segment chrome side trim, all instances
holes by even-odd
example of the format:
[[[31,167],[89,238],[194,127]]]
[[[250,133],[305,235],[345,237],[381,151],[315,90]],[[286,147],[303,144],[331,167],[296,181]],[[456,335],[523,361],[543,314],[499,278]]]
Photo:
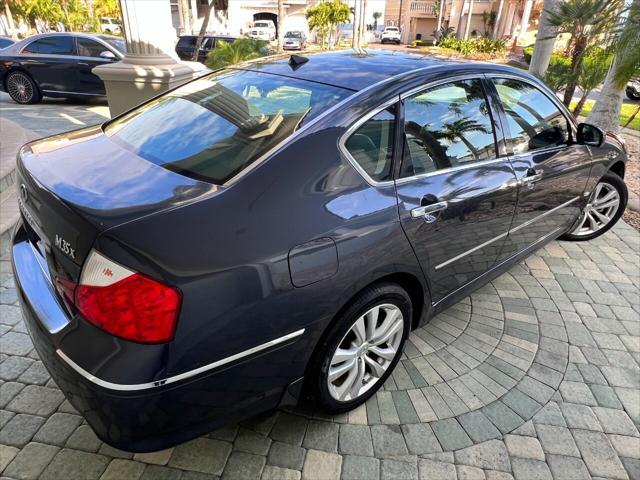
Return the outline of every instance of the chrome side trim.
[[[304,333],[305,329],[301,329],[294,332],[241,352],[195,369],[180,374],[156,381],[139,384],[121,384],[109,382],[101,379],[91,374],[78,365],[59,349],[55,351],[67,364],[79,374],[91,382],[101,387],[112,390],[123,391],[135,391],[144,390],[174,383],[222,366],[264,350],[300,336]]]
[[[494,242],[503,238],[507,236],[509,232],[505,232],[492,238],[485,242],[470,249],[436,266],[435,269],[436,271],[471,254],[472,253],[489,245]]]
[[[515,253],[494,266],[489,270],[482,273],[482,274],[466,283],[444,297],[432,305],[435,307],[447,300],[447,299],[466,287],[471,284],[479,281],[496,270],[501,268],[511,260],[524,252],[531,249],[540,243],[552,236],[556,235],[564,230],[564,227],[560,227],[555,229],[539,238],[521,251]]]
[[[506,237],[506,236],[530,225],[558,210],[559,210],[573,203],[581,198],[578,196],[560,205],[537,216],[510,230],[490,239],[489,240],[466,251],[434,267],[436,271],[452,263],[465,257],[478,250],[483,248],[500,239]],[[562,226],[544,237],[551,235],[562,228]],[[540,241],[538,239],[534,244]]]
[[[67,94],[75,95],[94,96],[106,96],[106,92],[105,94],[103,94],[83,93],[79,92],[63,91],[55,90],[47,90],[43,89],[42,92],[45,93]]]
[[[577,196],[568,201],[529,220],[511,229],[510,232],[511,233],[519,231],[519,230],[528,226],[549,215],[554,212],[563,208],[575,202],[581,198],[580,196]]]
[[[446,168],[407,177],[400,178],[396,180],[396,184],[400,185],[414,181],[414,180],[426,178],[434,176],[443,175],[455,172],[502,162],[502,163],[507,162],[510,166],[509,160],[506,156],[493,159],[475,162],[472,162],[466,165],[460,165],[453,167]]]

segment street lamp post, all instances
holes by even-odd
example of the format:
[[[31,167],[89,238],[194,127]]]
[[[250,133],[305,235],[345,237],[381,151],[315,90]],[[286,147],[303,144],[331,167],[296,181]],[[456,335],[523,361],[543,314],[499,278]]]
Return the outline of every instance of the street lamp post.
[[[205,69],[201,63],[179,61],[174,53],[175,30],[173,29],[170,9],[167,0],[120,0],[123,22],[123,32],[126,38],[127,52],[123,60],[95,67],[92,71],[104,81],[111,115],[116,115],[129,109],[160,93],[189,80]]]

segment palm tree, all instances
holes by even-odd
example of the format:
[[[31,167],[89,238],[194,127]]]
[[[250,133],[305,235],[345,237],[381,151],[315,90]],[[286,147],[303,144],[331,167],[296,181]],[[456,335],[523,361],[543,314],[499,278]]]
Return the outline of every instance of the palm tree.
[[[377,30],[378,20],[379,19],[382,17],[382,13],[377,11],[375,12],[373,12],[372,17],[373,15],[374,23],[374,30]]]
[[[529,68],[529,73],[538,77],[542,78],[547,70],[558,33],[558,27],[549,23],[549,11],[554,11],[557,5],[560,0],[544,0],[544,5],[542,13],[540,17],[538,31]]]
[[[629,10],[627,20],[616,42],[616,57],[608,73],[600,94],[588,118],[588,122],[608,131],[616,131],[618,127],[623,91],[629,80],[640,73],[640,0],[634,0]]]
[[[601,41],[603,36],[612,30],[616,23],[619,14],[624,5],[623,0],[568,0],[558,4],[556,10],[547,10],[548,21],[550,25],[557,27],[559,33],[566,33],[571,35],[569,43],[571,60],[570,77],[564,93],[563,102],[566,106],[570,106],[578,81],[578,76],[582,68],[582,64],[585,52],[589,46]]]
[[[474,132],[488,133],[487,129],[483,124],[471,119],[459,118],[459,119],[449,122],[443,124],[441,129],[432,134],[437,138],[441,138],[453,143],[458,139],[463,142],[476,161],[478,158],[478,150],[467,139],[465,135]]]
[[[611,65],[612,57],[611,53],[603,49],[595,48],[585,56],[584,63],[584,67],[579,75],[578,84],[582,91],[582,95],[580,99],[577,103],[573,111],[574,116],[579,116],[590,93],[603,82]]]

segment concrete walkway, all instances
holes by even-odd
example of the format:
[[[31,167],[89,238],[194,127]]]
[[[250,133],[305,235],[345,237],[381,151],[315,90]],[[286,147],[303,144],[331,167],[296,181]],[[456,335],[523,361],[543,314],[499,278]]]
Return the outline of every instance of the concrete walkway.
[[[347,414],[332,417],[301,409],[275,412],[228,427],[166,451],[136,455],[115,450],[102,443],[63,397],[39,360],[23,325],[7,260],[0,261],[0,379],[0,471],[7,478],[158,479],[340,479],[497,479],[640,478],[640,303],[640,234],[623,223],[598,240],[581,243],[555,242],[411,334],[401,362],[382,390],[362,407]]]
[[[22,145],[30,141],[47,136],[103,122],[109,117],[108,107],[103,103],[96,102],[76,103],[62,99],[45,99],[42,104],[32,105],[21,105],[14,103],[6,93],[0,91],[0,254],[6,250],[6,244],[11,228],[18,220],[17,199],[14,187],[15,177],[15,163],[17,152]]]

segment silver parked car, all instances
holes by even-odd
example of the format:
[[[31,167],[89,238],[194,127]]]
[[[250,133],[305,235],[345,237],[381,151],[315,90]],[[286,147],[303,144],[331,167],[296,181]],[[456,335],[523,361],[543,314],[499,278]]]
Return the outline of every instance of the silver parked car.
[[[305,48],[306,46],[307,37],[303,31],[288,31],[285,35],[283,41],[283,49],[290,49],[301,50]]]

